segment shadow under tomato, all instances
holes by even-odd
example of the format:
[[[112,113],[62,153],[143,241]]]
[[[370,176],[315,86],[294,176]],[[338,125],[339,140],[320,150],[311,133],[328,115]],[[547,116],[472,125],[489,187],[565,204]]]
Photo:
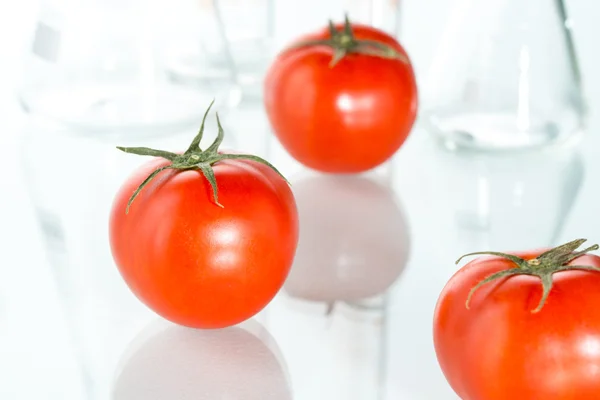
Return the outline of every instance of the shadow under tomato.
[[[220,330],[197,330],[181,327],[159,319],[144,329],[130,345],[122,359],[114,380],[111,400],[155,400],[178,399],[210,400],[223,399],[266,400],[290,400],[292,396],[286,365],[276,343],[264,327],[252,319],[236,326]]]
[[[300,222],[299,242],[294,263],[284,289],[290,296],[307,300],[333,303],[337,301],[350,302],[370,298],[384,293],[399,278],[407,263],[410,245],[408,228],[404,213],[392,189],[388,186],[366,176],[326,175],[313,174],[291,183],[296,200]]]

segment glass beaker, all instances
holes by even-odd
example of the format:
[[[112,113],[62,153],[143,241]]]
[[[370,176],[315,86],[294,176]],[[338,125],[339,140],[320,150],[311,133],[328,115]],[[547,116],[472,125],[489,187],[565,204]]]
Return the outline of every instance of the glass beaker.
[[[169,66],[169,73],[181,81],[209,83],[224,80],[234,81],[238,90],[233,96],[236,100],[248,102],[259,101],[262,95],[262,82],[268,66],[279,50],[293,39],[310,31],[326,26],[328,20],[342,21],[347,12],[353,21],[369,24],[396,35],[399,28],[399,0],[336,0],[324,3],[310,0],[292,5],[279,3],[273,0],[177,0],[174,4],[187,4],[186,20],[196,20],[197,24],[185,42],[179,42],[171,50],[173,62]]]
[[[439,150],[440,156],[437,161],[443,177],[447,204],[455,225],[455,247],[459,255],[480,248],[513,251],[554,246],[560,244],[565,223],[577,198],[584,176],[584,164],[577,148],[563,147],[538,153],[496,154],[455,154]]]
[[[24,176],[45,243],[48,257],[72,334],[71,339],[80,362],[87,391],[86,399],[105,400],[114,368],[126,344],[153,315],[128,290],[113,263],[108,242],[108,217],[114,194],[134,168],[149,159],[120,153],[114,146],[145,146],[176,151],[185,149],[197,131],[205,111],[212,99],[216,99],[215,110],[226,114],[230,92],[235,85],[233,81],[209,87],[174,80],[168,71],[170,44],[187,38],[188,25],[176,17],[186,9],[177,9],[163,1],[146,2],[139,0],[46,0],[42,5],[31,47],[24,60],[25,68],[17,96],[28,119],[21,137],[21,159]],[[217,133],[214,113],[210,114],[202,147],[213,139]],[[226,131],[224,147],[234,147]]]
[[[209,85],[193,85],[174,79],[167,66],[172,64],[177,42],[185,42],[199,21],[182,17],[190,14],[183,0],[178,3],[179,9],[164,1],[144,2],[140,0],[47,0],[42,3],[31,47],[24,63],[23,79],[19,88],[18,99],[27,112],[70,127],[94,130],[117,128],[127,129],[132,133],[142,131],[147,135],[154,130],[175,129],[198,122],[210,101],[215,97],[218,110],[232,103],[231,94],[236,84],[233,80],[213,82]],[[210,42],[219,42],[220,36],[212,35]]]
[[[579,66],[571,31],[572,21],[568,18],[563,0],[536,0],[523,2],[518,0],[494,0],[490,1],[458,0],[449,17],[427,78],[424,99],[424,117],[428,127],[447,148],[491,151],[525,149],[576,141],[584,127],[585,110]]]
[[[316,0],[307,0],[295,3],[293,7],[280,5],[277,9],[277,18],[275,22],[275,29],[277,33],[276,42],[278,46],[285,46],[296,37],[325,27],[330,19],[335,23],[343,22],[344,15],[347,14],[351,22],[371,25],[382,30],[395,37],[399,34],[401,18],[401,9],[400,0],[334,0],[323,2]]]
[[[261,96],[263,75],[270,60],[274,53],[273,45],[275,12],[275,0],[176,0],[174,4],[184,4],[188,13],[183,18],[192,21],[196,21],[186,40],[175,44],[171,51],[173,62],[169,66],[170,73],[182,81],[192,81],[206,85],[221,81],[235,82],[237,89],[233,96],[235,101],[253,100]]]

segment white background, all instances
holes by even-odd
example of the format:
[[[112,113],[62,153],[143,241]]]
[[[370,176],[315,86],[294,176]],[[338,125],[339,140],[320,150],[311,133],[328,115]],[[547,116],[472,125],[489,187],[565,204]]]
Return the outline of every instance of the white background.
[[[65,398],[74,367],[67,354],[64,326],[57,312],[58,308],[34,221],[17,166],[16,140],[19,133],[20,114],[14,102],[12,92],[20,71],[20,57],[32,28],[35,16],[36,2],[32,0],[7,1],[0,2],[0,140],[2,175],[0,186],[0,398],[13,400]],[[449,10],[459,2],[446,0],[404,0],[402,40],[412,57],[420,80],[424,80],[436,46],[440,43],[442,28]],[[600,3],[592,0],[572,0],[569,5],[576,24],[575,36],[580,54],[588,98],[592,107],[592,120],[595,121],[595,105],[600,105],[600,54],[597,45]],[[586,204],[598,204],[589,180],[581,193],[580,207],[584,208]],[[575,214],[574,218],[580,222],[585,219],[584,215]],[[597,149],[587,148],[585,153],[594,154]]]

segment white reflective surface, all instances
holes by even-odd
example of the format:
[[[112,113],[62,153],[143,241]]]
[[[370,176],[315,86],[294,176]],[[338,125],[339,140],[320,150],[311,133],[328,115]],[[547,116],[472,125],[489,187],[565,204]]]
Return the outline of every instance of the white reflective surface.
[[[594,190],[593,171],[600,168],[600,162],[592,151],[598,140],[591,132],[581,148],[507,157],[445,153],[437,148],[428,134],[417,127],[408,143],[391,163],[375,173],[352,177],[326,176],[302,170],[284,154],[277,154],[282,171],[290,176],[297,199],[302,224],[298,254],[289,279],[277,298],[253,320],[241,327],[211,332],[191,331],[153,320],[133,338],[122,338],[130,343],[121,352],[110,388],[111,400],[162,399],[170,392],[176,399],[254,399],[308,400],[333,397],[354,400],[420,399],[457,399],[443,378],[435,358],[431,335],[433,310],[440,290],[456,268],[453,261],[464,252],[487,249],[516,250],[553,244],[577,236],[598,240],[592,198],[600,193]],[[12,287],[3,282],[0,299],[1,371],[12,380],[0,386],[0,394],[12,399],[32,399],[28,393],[44,393],[45,399],[81,399],[76,363],[67,349],[67,336],[59,316],[39,246],[32,241],[31,253],[22,255],[29,272],[21,272],[21,280]],[[46,382],[51,391],[30,385]]]
[[[122,340],[130,344],[119,351],[108,392],[113,399],[252,399],[253,394],[261,395],[256,399],[307,400],[334,399],[363,400],[457,400],[437,366],[431,336],[433,310],[439,292],[456,267],[453,260],[465,252],[484,249],[513,250],[542,246],[581,237],[600,242],[597,212],[600,196],[595,175],[600,169],[600,125],[594,117],[585,141],[578,151],[557,151],[517,157],[457,155],[438,151],[428,134],[418,126],[393,162],[371,175],[357,178],[324,178],[308,174],[286,156],[276,144],[266,139],[264,119],[253,110],[246,110],[226,122],[243,147],[262,154],[266,146],[276,163],[293,182],[304,224],[297,260],[286,286],[268,308],[246,325],[221,332],[197,332],[179,329],[154,318],[133,337]],[[5,165],[0,195],[0,399],[82,400],[77,361],[69,347],[69,338],[31,209],[17,166],[15,134],[0,133]],[[16,107],[1,94],[0,105],[3,132],[17,132],[19,121]],[[599,63],[594,41],[582,42],[585,71],[595,71]],[[408,41],[422,35],[423,19],[410,19]],[[591,73],[588,82],[593,105],[600,105],[600,87]],[[412,43],[418,64],[426,65],[425,46],[417,46]],[[1,90],[10,78],[0,76]],[[51,155],[38,162],[51,162]]]
[[[224,399],[289,400],[293,398],[285,360],[272,337],[257,321],[251,320],[237,326],[218,331],[196,331],[180,327],[161,320],[156,320],[143,329],[130,345],[125,353],[117,370],[111,389],[111,400],[152,400],[175,399],[205,400]]]

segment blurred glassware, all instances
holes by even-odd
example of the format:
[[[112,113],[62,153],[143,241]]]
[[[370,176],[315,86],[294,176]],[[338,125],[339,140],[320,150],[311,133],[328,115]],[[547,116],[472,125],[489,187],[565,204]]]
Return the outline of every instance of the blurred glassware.
[[[439,161],[444,171],[442,179],[447,187],[439,189],[451,194],[446,199],[454,218],[457,229],[456,241],[460,243],[457,255],[479,249],[520,250],[557,245],[565,223],[576,199],[583,179],[584,164],[577,148],[566,147],[532,154],[528,153],[510,155],[472,154],[457,154],[441,151]]]
[[[58,124],[95,133],[99,130],[116,129],[127,129],[129,134],[140,133],[146,135],[159,131],[180,129],[198,122],[207,105],[213,98],[217,98],[217,110],[232,104],[231,93],[235,85],[234,80],[211,81],[209,86],[194,86],[176,80],[168,73],[176,55],[177,44],[186,42],[199,22],[198,13],[193,14],[185,0],[174,3],[158,0],[150,2],[139,0],[45,0],[42,4],[30,50],[24,63],[23,79],[18,92],[18,98],[23,108],[29,113]],[[222,43],[225,39],[215,33],[203,37],[213,43]]]
[[[253,101],[249,102],[244,101],[236,107],[229,111],[222,121],[223,126],[226,132],[230,132],[235,139],[236,149],[238,151],[257,155],[267,159],[275,165],[284,176],[290,176],[288,168],[275,160],[275,154],[270,154],[269,144],[270,146],[272,136],[268,120],[262,102],[257,102]]]
[[[332,0],[325,2],[314,0],[306,0],[296,3],[293,7],[281,5],[277,10],[277,18],[275,24],[277,35],[276,39],[278,47],[287,45],[290,41],[299,36],[326,26],[329,20],[336,22],[343,22],[344,14],[348,14],[351,22],[367,24],[383,30],[395,37],[399,36],[401,17],[401,0]]]
[[[117,361],[129,340],[153,315],[129,292],[113,263],[108,242],[108,216],[113,197],[122,182],[136,166],[149,160],[118,152],[115,146],[147,146],[175,151],[184,149],[197,131],[204,112],[213,98],[217,98],[216,110],[222,113],[227,110],[229,92],[234,84],[206,88],[173,81],[165,71],[171,44],[187,37],[186,19],[178,20],[177,16],[185,11],[163,1],[146,2],[139,0],[46,0],[42,4],[31,48],[25,59],[23,79],[18,92],[18,98],[27,115],[27,122],[21,138],[21,159],[24,176],[43,234],[48,256],[73,335],[72,341],[81,362],[88,399],[107,399],[110,379]],[[217,132],[214,114],[209,117],[203,147],[213,139]],[[226,131],[224,147],[235,147]]]
[[[185,82],[195,82],[202,87],[209,87],[219,82],[235,82],[237,89],[234,95],[236,100],[250,101],[259,99],[261,95],[263,74],[274,53],[273,45],[275,16],[275,0],[176,0],[173,4],[186,9],[187,13],[181,16],[190,28],[187,37],[172,44],[170,54],[173,54],[172,63],[167,66],[172,77]]]
[[[223,399],[265,400],[292,400],[292,393],[286,363],[275,341],[264,327],[254,320],[249,320],[237,326],[219,330],[192,330],[160,320],[149,325],[135,338],[126,351],[116,372],[111,392],[111,400],[155,400],[178,399],[210,400]]]
[[[428,76],[424,99],[425,111],[423,115],[428,126],[444,146],[452,150],[459,149],[491,151],[525,149],[576,141],[583,131],[586,113],[578,61],[571,31],[573,24],[566,12],[564,0],[536,0],[524,2],[517,0],[495,0],[482,2],[477,0],[457,0],[449,18]]]
[[[180,40],[170,48],[171,62],[168,67],[169,74],[178,81],[193,82],[201,86],[209,86],[217,82],[236,82],[237,88],[232,97],[240,101],[260,101],[262,94],[262,84],[265,71],[279,50],[295,37],[320,27],[324,27],[329,19],[341,20],[346,12],[357,22],[367,23],[397,35],[399,28],[399,0],[336,0],[324,3],[313,0],[297,3],[292,6],[272,0],[176,0],[174,4],[189,11],[182,17],[184,21],[194,21],[196,25],[188,23],[191,28],[187,40]]]
[[[296,400],[310,400],[320,398],[374,400],[382,398],[387,365],[388,301],[387,290],[400,276],[407,262],[410,244],[407,223],[393,191],[377,177],[355,176],[337,176],[309,173],[291,181],[297,201],[301,226],[299,243],[296,259],[282,293],[268,308],[269,316],[267,327],[278,339],[294,378]]]

